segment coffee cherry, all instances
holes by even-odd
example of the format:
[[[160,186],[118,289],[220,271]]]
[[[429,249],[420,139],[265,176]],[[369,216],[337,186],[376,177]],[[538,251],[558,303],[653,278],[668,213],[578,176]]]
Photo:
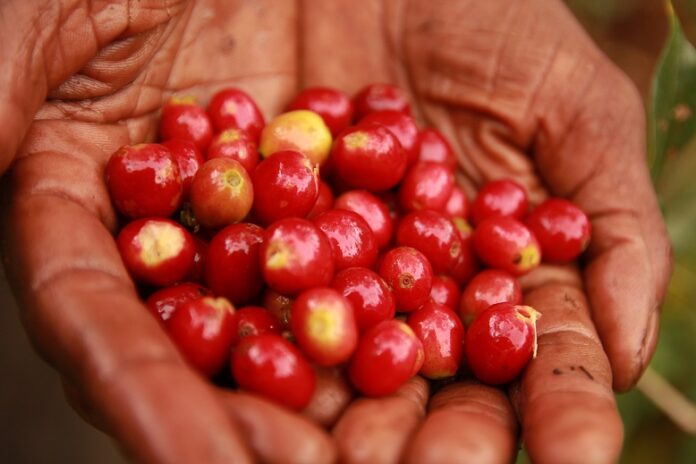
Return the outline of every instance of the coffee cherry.
[[[262,161],[255,170],[252,177],[256,196],[254,206],[254,211],[256,215],[263,223],[268,224],[287,217],[304,217],[310,212],[316,201],[318,194],[318,177],[317,170],[305,156],[295,151],[281,151]]]
[[[473,240],[476,253],[481,260],[490,267],[506,271],[517,276],[527,273],[537,267],[541,260],[541,251],[537,240],[530,230],[522,223],[512,218],[501,216],[494,216],[485,220],[475,229]]]
[[[311,111],[305,110],[295,110],[280,115],[273,119],[262,131],[259,149],[262,155],[267,158],[275,153],[288,150],[297,151],[306,156],[314,166],[322,165],[331,152],[332,138],[330,131],[319,115]]]
[[[220,91],[213,96],[208,106],[207,111],[213,126],[218,133],[230,128],[237,128],[246,132],[252,141],[258,142],[262,130],[265,124],[264,117],[253,99],[247,94],[240,89],[232,88],[228,88]]]
[[[432,379],[436,379],[454,376],[462,363],[465,333],[463,324],[456,314],[448,307],[431,302],[427,302],[419,310],[409,314],[407,322],[423,345],[424,353],[424,361],[420,371],[423,376]]]
[[[377,83],[368,85],[360,90],[355,96],[353,100],[356,112],[356,117],[358,120],[373,112],[389,110],[402,112],[409,115],[411,111],[407,96],[398,87],[390,84]]]
[[[183,192],[182,199],[188,200],[191,185],[194,177],[200,167],[205,161],[201,153],[193,142],[182,140],[174,139],[163,142],[162,145],[168,149],[176,161],[179,169],[183,187]]]
[[[454,177],[452,171],[442,164],[424,162],[415,164],[406,174],[399,189],[399,196],[400,206],[406,211],[411,211],[429,209],[443,211],[454,187]]]
[[[442,134],[437,129],[431,128],[425,128],[419,132],[416,143],[417,160],[421,162],[432,162],[442,164],[453,170],[457,168],[457,161],[453,151],[450,145]]]
[[[463,291],[459,310],[461,318],[468,325],[479,314],[492,305],[505,302],[508,302],[516,305],[522,303],[522,291],[519,283],[516,278],[507,272],[493,269],[489,269],[480,272],[471,280]]]
[[[291,312],[294,301],[293,298],[283,295],[267,287],[262,297],[263,306],[275,317],[280,321],[281,327],[283,329],[290,329]]]
[[[572,203],[566,200],[558,198],[553,198],[545,201],[535,208],[527,219],[526,224],[538,240],[540,244],[544,260],[555,262],[570,262],[579,256],[587,247],[590,241],[591,225],[587,216],[582,210]]]
[[[232,344],[233,334],[233,324],[232,317],[235,309],[225,298],[202,297],[197,299],[186,302],[174,312],[166,327],[170,337],[175,343],[181,352],[193,367],[206,377],[212,377],[220,371],[228,360]]]
[[[397,228],[396,241],[398,245],[412,247],[423,253],[430,262],[435,273],[450,273],[455,266],[461,253],[462,242],[453,224],[444,214],[431,210],[410,212],[400,220]]]
[[[260,252],[265,233],[262,228],[256,225],[247,223],[241,223],[228,226],[218,232],[210,242],[208,250],[208,257],[205,268],[205,280],[210,289],[217,295],[224,296],[237,305],[248,304],[256,299],[263,287],[263,278],[260,265]]]
[[[258,152],[256,143],[243,131],[237,128],[231,128],[223,131],[214,136],[208,149],[207,154],[207,159],[220,158],[229,158],[237,161],[251,174],[258,163],[260,156]]]
[[[471,219],[476,226],[486,219],[493,216],[504,216],[519,220],[523,219],[527,212],[528,204],[527,194],[523,187],[517,183],[509,179],[504,179],[489,182],[479,191],[471,206]]]
[[[353,105],[349,97],[344,93],[336,89],[325,87],[313,87],[302,90],[288,106],[288,110],[299,110],[303,109],[312,111],[320,115],[334,137],[349,126],[352,122],[354,111]]]
[[[415,311],[428,300],[432,285],[432,268],[426,257],[416,249],[409,247],[396,247],[387,252],[383,257],[379,266],[379,273],[390,287],[394,295],[398,311],[405,312]]]
[[[110,196],[117,210],[130,218],[137,218],[153,216],[168,217],[181,205],[183,189],[183,185],[178,164],[169,149],[159,144],[142,144],[133,146],[124,146],[118,149],[110,158],[105,169],[105,177]]]
[[[358,333],[353,309],[349,301],[338,292],[330,288],[323,288],[319,287],[307,290],[301,293],[293,303],[291,322],[292,331],[300,347],[309,358],[320,366],[333,366],[347,361],[355,349],[358,341]]]
[[[205,153],[212,138],[213,133],[211,123],[204,109],[196,104],[196,98],[191,96],[173,97],[163,106],[160,121],[159,131],[161,140],[165,141],[174,139],[190,141],[203,153]]]
[[[375,272],[369,269],[361,267],[353,267],[337,272],[330,286],[339,292],[351,303],[359,332],[363,332],[382,321],[393,318],[396,310],[395,300],[385,281]]]
[[[455,185],[445,205],[443,210],[445,214],[451,217],[458,217],[466,219],[469,213],[469,203],[465,194],[461,188]]]
[[[161,218],[146,218],[136,220],[125,226],[120,232],[117,239],[117,245],[126,268],[134,279],[141,283],[159,286],[169,286],[185,279],[193,266],[195,247],[191,235],[180,225],[170,220]]]
[[[294,410],[301,410],[309,403],[315,390],[316,380],[313,369],[296,347],[279,335],[267,332],[263,334],[243,338],[233,353],[232,360],[232,373],[235,380],[241,388],[261,395]]]
[[[356,188],[361,188],[376,192],[388,190],[397,185],[403,176],[407,165],[407,156],[397,139],[386,127],[379,125],[362,125],[348,129],[339,135],[334,144],[333,150],[331,155],[336,175],[349,186]]]
[[[407,165],[411,167],[417,160],[418,154],[416,149],[416,145],[418,134],[418,129],[414,119],[409,115],[399,111],[386,110],[373,112],[369,114],[359,122],[360,125],[370,125],[377,124],[382,125],[391,131],[400,143],[407,156]]]
[[[521,372],[531,359],[536,356],[537,341],[536,320],[540,317],[539,313],[529,306],[522,306],[509,303],[501,303],[490,307],[478,315],[469,327],[466,338],[466,352],[467,362],[472,372],[480,381],[493,385],[499,385],[507,383],[515,379]]]
[[[246,306],[236,310],[232,317],[233,335],[231,344],[232,348],[236,348],[243,338],[250,336],[254,336],[269,332],[281,335],[281,323],[276,317],[263,307],[253,306]]]
[[[294,295],[306,289],[328,285],[333,277],[334,265],[331,255],[331,246],[324,233],[309,221],[297,218],[287,218],[274,223],[266,230],[261,250],[261,266],[266,283],[273,289],[281,294]]]
[[[460,292],[458,284],[453,278],[446,275],[441,274],[433,276],[432,285],[430,296],[430,300],[438,304],[446,306],[454,310],[459,307],[460,297]]]
[[[334,200],[334,196],[330,186],[324,180],[319,180],[318,189],[318,194],[316,199],[314,205],[306,217],[309,219],[314,219],[320,214],[333,208]]]
[[[377,258],[377,247],[373,232],[362,217],[351,211],[334,209],[324,212],[314,220],[315,225],[326,235],[331,245],[336,271],[351,267],[360,266],[369,268],[374,264]]]
[[[194,246],[195,250],[193,264],[188,276],[188,279],[195,282],[203,282],[208,252],[208,243],[199,236],[193,235]]]
[[[387,207],[379,198],[367,191],[363,190],[354,190],[344,193],[337,198],[334,205],[335,209],[343,209],[355,212],[364,219],[372,231],[378,248],[382,248],[388,245],[391,241],[393,233],[393,221]]]
[[[363,395],[375,397],[384,396],[393,393],[415,374],[420,350],[422,350],[422,344],[408,325],[400,321],[392,319],[383,321],[367,330],[361,338],[349,365],[349,375],[352,383]]]
[[[160,322],[165,323],[171,318],[172,314],[186,302],[206,296],[210,296],[213,294],[207,288],[195,283],[183,283],[161,289],[151,294],[147,299],[145,303],[148,309]]]

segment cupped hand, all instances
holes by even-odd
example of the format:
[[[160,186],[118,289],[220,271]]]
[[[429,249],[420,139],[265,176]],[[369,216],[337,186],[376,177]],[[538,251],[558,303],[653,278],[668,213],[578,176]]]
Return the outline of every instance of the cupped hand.
[[[511,176],[523,182],[535,203],[550,195],[567,197],[589,213],[595,233],[583,268],[545,266],[524,278],[527,303],[540,310],[538,356],[509,392],[470,383],[453,384],[428,399],[427,383],[415,378],[394,398],[354,401],[334,429],[336,448],[345,462],[508,462],[516,453],[518,429],[534,462],[612,462],[620,450],[622,429],[611,389],[631,388],[655,349],[659,306],[670,271],[669,246],[645,166],[643,110],[637,93],[591,42],[558,0],[455,2],[443,0],[355,1],[125,1],[103,4],[65,0],[59,2],[10,0],[0,7],[1,55],[7,71],[0,75],[0,168],[10,167],[11,192],[3,239],[7,265],[31,338],[42,355],[59,370],[78,410],[117,438],[129,454],[140,460],[166,462],[246,462],[257,456],[269,461],[330,462],[336,449],[323,432],[305,420],[247,395],[217,392],[189,370],[156,322],[144,311],[112,240],[116,220],[103,181],[103,164],[118,146],[155,139],[158,107],[173,93],[197,94],[203,103],[222,86],[241,86],[257,100],[267,117],[278,113],[300,87],[326,84],[352,93],[368,82],[391,81],[408,90],[420,121],[439,127],[452,141],[461,163],[460,180],[471,193],[486,180]]]

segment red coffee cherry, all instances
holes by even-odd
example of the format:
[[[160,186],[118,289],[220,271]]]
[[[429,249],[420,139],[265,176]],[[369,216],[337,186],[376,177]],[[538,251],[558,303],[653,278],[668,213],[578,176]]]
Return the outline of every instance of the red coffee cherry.
[[[159,129],[161,140],[165,141],[174,139],[190,141],[203,153],[205,153],[212,138],[213,133],[211,122],[204,109],[196,104],[196,98],[191,96],[185,96],[183,97],[172,97],[162,108]]]
[[[311,87],[303,90],[298,94],[288,107],[289,110],[299,110],[304,109],[312,111],[320,115],[331,132],[332,136],[336,136],[350,125],[352,121],[354,112],[353,104],[349,97],[344,93],[336,89],[325,87]]]
[[[361,267],[352,267],[338,272],[334,277],[331,286],[345,297],[351,303],[359,332],[363,333],[371,327],[384,320],[392,319],[395,315],[396,307],[394,297],[386,283],[377,273],[369,269]]]
[[[415,164],[406,174],[399,189],[399,196],[400,206],[406,211],[411,211],[429,209],[443,211],[454,187],[454,177],[452,171],[442,164],[424,162]]]
[[[353,190],[344,193],[337,198],[334,205],[335,209],[343,209],[355,212],[363,218],[373,232],[378,248],[382,248],[388,245],[391,241],[394,227],[393,220],[387,207],[379,198],[367,191],[363,190]]]
[[[151,294],[145,302],[146,306],[151,313],[156,316],[159,321],[165,323],[171,318],[172,314],[186,302],[207,296],[212,296],[211,291],[198,284],[189,282],[175,285],[161,289]]]
[[[486,219],[493,216],[503,216],[521,220],[526,215],[528,206],[527,194],[523,187],[517,183],[509,179],[503,179],[489,182],[479,191],[471,206],[471,219],[476,226]]]
[[[372,112],[360,121],[359,125],[370,125],[377,124],[382,125],[391,131],[400,143],[407,156],[409,166],[413,165],[417,160],[418,154],[416,145],[418,136],[418,129],[414,119],[409,115],[399,111],[387,110]]]
[[[176,161],[179,169],[183,187],[183,200],[188,199],[191,185],[194,177],[198,170],[204,163],[204,159],[201,153],[193,142],[182,140],[174,139],[163,142],[162,145],[168,149]]]
[[[516,305],[522,303],[522,291],[518,280],[508,272],[493,269],[489,269],[480,272],[471,280],[463,291],[459,310],[461,318],[467,325],[479,314],[492,305],[505,302],[508,302]]]
[[[195,282],[203,282],[208,251],[208,244],[204,239],[199,236],[194,235],[192,236],[194,243],[195,251],[193,263],[192,267],[188,276],[188,279]]]
[[[260,158],[256,143],[243,131],[237,128],[231,128],[223,131],[214,136],[208,149],[207,154],[207,159],[222,158],[227,158],[236,160],[251,174],[258,163]]]
[[[512,218],[501,216],[493,216],[483,221],[475,230],[473,240],[475,250],[479,258],[490,267],[506,271],[517,276],[527,273],[537,267],[541,260],[541,252],[538,241],[530,230],[522,223]]]
[[[314,219],[320,214],[333,208],[334,200],[334,196],[330,186],[324,181],[320,179],[318,187],[318,195],[313,207],[307,215],[307,219]]]
[[[238,128],[246,132],[253,141],[258,143],[261,132],[265,124],[264,117],[253,99],[247,94],[241,90],[236,88],[228,88],[220,91],[213,96],[208,106],[207,111],[213,126],[217,132],[232,128]]]
[[[588,246],[591,234],[591,224],[586,214],[574,204],[566,200],[558,198],[551,198],[538,205],[527,218],[526,224],[538,240],[540,244],[544,260],[554,262],[570,262],[579,256]]]
[[[362,217],[351,211],[334,209],[325,212],[314,219],[314,223],[328,238],[332,248],[334,262],[336,271],[351,267],[370,267],[376,262],[378,250],[373,232]]]
[[[453,170],[457,168],[457,161],[454,152],[444,136],[436,129],[432,128],[424,128],[419,132],[416,144],[417,159],[421,162],[432,162],[442,164]]]
[[[391,249],[383,257],[379,266],[379,273],[390,287],[394,295],[398,311],[405,312],[415,311],[428,300],[432,286],[432,269],[430,263],[424,255],[414,248],[401,246]]]
[[[410,212],[400,220],[397,228],[396,241],[398,245],[412,247],[423,253],[430,262],[435,273],[448,273],[452,271],[459,259],[462,247],[462,243],[454,225],[444,214],[431,210]]]
[[[465,194],[461,188],[455,185],[445,205],[443,210],[445,214],[451,217],[459,217],[465,219],[468,217],[469,211],[469,203]]]
[[[458,308],[460,300],[460,291],[457,282],[451,277],[442,274],[433,276],[432,285],[430,296],[431,301],[438,304],[446,306],[454,310]]]
[[[356,118],[359,120],[372,112],[389,110],[402,112],[409,115],[411,111],[407,96],[397,87],[390,84],[377,83],[364,86],[355,96],[353,100],[356,112]]]
[[[256,306],[246,306],[236,310],[232,317],[233,335],[231,344],[232,348],[236,348],[243,338],[267,333],[281,334],[281,324],[279,320],[265,308]]]

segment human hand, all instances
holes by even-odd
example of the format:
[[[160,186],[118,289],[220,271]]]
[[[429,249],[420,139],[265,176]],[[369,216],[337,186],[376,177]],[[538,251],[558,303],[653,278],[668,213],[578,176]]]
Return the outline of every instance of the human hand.
[[[430,416],[420,425],[428,396],[425,383],[416,379],[395,399],[359,400],[350,407],[334,432],[344,460],[370,462],[371,446],[396,459],[402,454],[417,463],[436,459],[435,450],[462,462],[507,462],[515,452],[518,412],[527,451],[538,462],[606,462],[617,457],[622,432],[610,386],[625,390],[634,383],[653,352],[657,327],[657,309],[669,272],[668,244],[644,164],[642,106],[630,86],[592,45],[570,15],[556,1],[422,2],[302,2],[300,12],[292,2],[249,2],[231,7],[224,1],[170,2],[165,6],[131,2],[87,10],[81,2],[62,1],[63,23],[38,6],[12,0],[2,6],[2,33],[24,29],[33,34],[2,37],[12,72],[0,75],[0,165],[8,166],[17,151],[12,172],[12,202],[7,222],[8,274],[12,277],[33,343],[79,393],[85,409],[139,460],[250,460],[239,429],[219,407],[225,400],[188,370],[165,335],[142,309],[112,241],[115,219],[102,179],[103,163],[118,146],[155,137],[157,109],[171,93],[196,94],[204,101],[219,88],[238,84],[253,94],[268,117],[279,112],[299,87],[324,83],[352,93],[367,82],[392,81],[409,90],[419,115],[445,132],[458,150],[464,181],[471,191],[486,180],[510,175],[524,182],[536,202],[550,192],[576,201],[593,219],[594,234],[585,271],[545,267],[526,278],[527,302],[545,314],[539,323],[540,352],[508,399],[499,390],[470,384],[453,385],[430,400]],[[389,424],[384,442],[365,435],[368,422],[390,410],[405,411],[409,419]],[[285,415],[309,436],[308,450],[330,459],[333,451],[322,433],[295,416]],[[258,435],[250,441],[260,453]],[[29,127],[22,149],[16,148]]]

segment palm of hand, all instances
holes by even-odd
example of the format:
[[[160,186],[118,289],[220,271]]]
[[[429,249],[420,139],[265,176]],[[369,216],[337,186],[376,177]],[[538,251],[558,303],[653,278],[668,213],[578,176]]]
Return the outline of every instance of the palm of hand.
[[[611,462],[620,449],[621,427],[610,386],[626,389],[635,381],[654,349],[658,305],[669,270],[664,233],[642,160],[642,110],[631,90],[586,39],[568,14],[555,4],[490,2],[476,7],[445,2],[303,2],[300,12],[292,2],[247,2],[231,8],[223,2],[204,1],[144,11],[134,3],[128,13],[111,11],[95,15],[98,54],[92,59],[87,41],[51,75],[58,86],[40,109],[13,166],[13,195],[7,252],[28,328],[39,350],[62,372],[66,385],[86,401],[81,406],[140,459],[221,461],[245,455],[238,432],[221,406],[225,404],[243,428],[252,430],[251,446],[267,460],[304,440],[306,445],[292,450],[296,457],[314,462],[331,458],[332,446],[318,429],[243,395],[219,395],[188,371],[161,330],[142,309],[110,236],[116,219],[101,177],[105,160],[119,146],[155,137],[158,107],[172,93],[195,94],[205,101],[222,86],[242,86],[257,100],[267,117],[279,113],[299,87],[327,84],[352,93],[367,82],[392,81],[409,90],[419,117],[443,130],[456,145],[462,169],[460,180],[470,192],[487,179],[509,176],[522,180],[536,202],[551,193],[576,200],[591,215],[595,232],[589,260],[582,276],[574,268],[546,267],[525,278],[527,303],[542,311],[539,355],[507,397],[496,389],[465,383],[452,385],[429,399],[425,382],[414,381],[393,399],[354,401],[335,430],[337,448],[345,460],[374,462],[406,456],[413,462],[436,462],[440,451],[456,462],[506,462],[515,451],[518,417],[529,454],[539,462]],[[372,437],[368,421],[382,428],[379,441]]]

